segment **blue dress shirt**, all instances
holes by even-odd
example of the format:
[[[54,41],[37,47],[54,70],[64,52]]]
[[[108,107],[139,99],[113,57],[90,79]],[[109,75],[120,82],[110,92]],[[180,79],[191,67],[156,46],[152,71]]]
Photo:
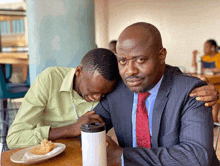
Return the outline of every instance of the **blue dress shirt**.
[[[162,81],[163,76],[158,83],[157,82],[156,86],[149,91],[148,91],[150,94],[146,100],[145,102],[148,113],[149,125],[150,134],[152,137],[152,118],[154,105],[157,94]],[[132,127],[133,143],[133,147],[137,147],[136,132],[136,114],[138,99],[138,93],[134,93],[133,107],[132,110]]]
[[[152,118],[154,105],[157,94],[163,78],[163,75],[162,77],[158,83],[157,82],[156,86],[149,91],[148,91],[150,94],[146,100],[145,102],[148,113],[149,124],[150,132],[151,137],[152,135]],[[138,99],[138,93],[134,93],[133,105],[132,112],[132,129],[133,143],[133,147],[139,147],[137,146],[136,131],[136,114]],[[121,165],[124,166],[124,164],[123,153],[121,159]]]

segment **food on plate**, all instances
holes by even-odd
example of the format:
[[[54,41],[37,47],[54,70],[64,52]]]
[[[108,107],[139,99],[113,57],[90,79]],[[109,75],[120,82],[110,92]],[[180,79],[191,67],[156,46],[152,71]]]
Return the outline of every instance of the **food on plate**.
[[[54,143],[45,139],[41,142],[41,145],[39,146],[34,147],[31,149],[30,150],[31,153],[38,155],[44,155],[49,152],[53,150],[55,146]]]

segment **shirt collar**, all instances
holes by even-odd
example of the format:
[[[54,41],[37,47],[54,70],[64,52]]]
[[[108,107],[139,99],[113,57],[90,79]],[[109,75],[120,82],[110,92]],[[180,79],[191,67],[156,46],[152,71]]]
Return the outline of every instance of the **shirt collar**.
[[[63,91],[67,91],[72,92],[73,86],[73,82],[75,71],[75,70],[73,67],[67,74],[63,80],[60,90],[60,92]]]
[[[164,76],[162,76],[158,83],[150,90],[148,92],[152,95],[157,95],[157,93],[161,84],[163,77]]]

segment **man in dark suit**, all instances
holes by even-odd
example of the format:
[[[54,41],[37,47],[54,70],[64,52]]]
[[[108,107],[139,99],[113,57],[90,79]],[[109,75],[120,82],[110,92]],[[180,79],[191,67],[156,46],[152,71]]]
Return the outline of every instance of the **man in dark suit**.
[[[116,88],[103,99],[94,110],[105,120],[107,132],[110,128],[114,127],[119,144],[119,147],[111,138],[107,137],[108,147],[107,146],[108,165],[126,165],[130,166],[149,165],[157,165],[177,166],[182,165],[197,166],[195,165],[214,166],[219,165],[216,155],[213,149],[213,123],[211,107],[205,107],[204,102],[198,101],[193,97],[189,97],[190,92],[195,88],[206,84],[198,78],[183,75],[179,69],[165,64],[165,60],[167,52],[163,47],[160,33],[156,27],[147,23],[136,23],[128,27],[121,33],[117,42],[117,55],[119,70],[122,80],[119,80]],[[142,106],[140,97],[147,93],[147,99],[145,98]]]

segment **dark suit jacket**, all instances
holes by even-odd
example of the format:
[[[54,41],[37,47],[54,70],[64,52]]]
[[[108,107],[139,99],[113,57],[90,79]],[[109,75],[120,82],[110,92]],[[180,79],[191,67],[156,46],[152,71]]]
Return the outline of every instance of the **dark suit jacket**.
[[[215,166],[219,165],[216,155],[213,149],[213,125],[212,112],[210,107],[205,107],[204,102],[196,101],[195,98],[189,97],[189,93],[196,87],[204,85],[205,83],[199,79],[182,74],[178,68],[169,66],[167,65],[161,85],[156,98],[153,112],[152,129],[152,135],[151,139],[152,147],[151,149],[143,148],[132,148],[132,118],[133,93],[126,86],[123,81],[119,81],[114,91],[110,93],[96,106],[95,111],[102,116],[106,123],[106,127],[107,131],[114,126],[116,134],[120,147],[123,147],[123,153],[125,165],[131,166],[148,165],[153,165],[160,166],[158,165],[177,166],[182,165],[197,166],[202,165],[206,166],[210,165]]]

